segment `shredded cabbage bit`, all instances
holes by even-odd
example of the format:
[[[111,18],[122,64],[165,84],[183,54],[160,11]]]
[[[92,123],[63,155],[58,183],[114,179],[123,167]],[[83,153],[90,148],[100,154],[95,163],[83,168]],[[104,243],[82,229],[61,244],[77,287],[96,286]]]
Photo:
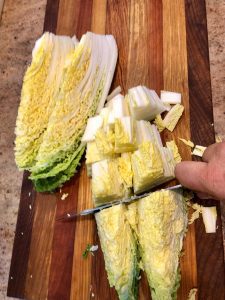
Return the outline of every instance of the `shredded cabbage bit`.
[[[180,142],[181,141],[186,145],[192,148],[194,147],[194,143],[192,141],[184,139],[185,138],[179,138]]]
[[[166,144],[167,148],[171,149],[172,153],[173,153],[174,159],[176,162],[177,163],[181,162],[182,159],[179,153],[178,147],[177,146],[175,142],[176,141],[171,140],[173,141],[166,142]]]
[[[183,113],[184,109],[184,106],[180,104],[176,104],[176,105],[172,107],[170,111],[168,112],[163,120],[163,123],[166,128],[170,131],[172,132],[176,126]]]
[[[165,129],[165,125],[160,114],[156,115],[156,117],[154,121],[154,123],[157,127],[159,131],[160,132],[161,132]]]

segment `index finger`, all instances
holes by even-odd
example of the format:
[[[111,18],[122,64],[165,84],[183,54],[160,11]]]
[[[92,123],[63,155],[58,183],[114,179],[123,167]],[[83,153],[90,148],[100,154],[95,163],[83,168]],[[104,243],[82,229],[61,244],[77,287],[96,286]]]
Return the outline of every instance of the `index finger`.
[[[203,161],[208,162],[212,160],[215,157],[219,159],[221,156],[225,155],[225,142],[221,142],[219,143],[215,143],[207,147],[203,154],[202,159]]]
[[[192,190],[204,193],[208,191],[206,191],[205,182],[205,178],[204,176],[207,172],[207,163],[203,162],[184,161],[179,163],[178,163],[175,168],[175,175],[178,180],[183,186],[188,188]]]

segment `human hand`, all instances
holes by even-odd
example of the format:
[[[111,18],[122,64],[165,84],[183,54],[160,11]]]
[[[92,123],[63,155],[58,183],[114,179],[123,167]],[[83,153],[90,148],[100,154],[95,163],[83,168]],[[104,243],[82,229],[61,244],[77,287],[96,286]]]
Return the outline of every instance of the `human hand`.
[[[225,200],[225,141],[220,143],[212,144],[205,150],[202,158],[203,162],[185,161],[181,162],[176,165],[175,171],[175,175],[178,180],[183,186],[188,188],[198,193],[199,198],[211,198],[219,200]]]

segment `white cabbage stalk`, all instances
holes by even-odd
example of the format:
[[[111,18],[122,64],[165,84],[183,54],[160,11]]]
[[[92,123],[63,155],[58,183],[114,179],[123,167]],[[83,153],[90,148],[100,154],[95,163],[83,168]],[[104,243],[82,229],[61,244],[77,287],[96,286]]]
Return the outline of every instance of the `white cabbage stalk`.
[[[148,121],[140,120],[141,121],[136,121],[136,132],[137,144],[140,144],[146,141],[154,142],[154,136],[153,131],[151,125]]]
[[[217,213],[216,206],[212,207],[206,207],[202,206],[201,210],[206,233],[215,233],[216,231],[216,227]]]
[[[167,91],[161,91],[161,93],[160,97],[163,103],[166,104],[181,104],[181,94],[179,93]]]
[[[106,128],[107,128],[108,124],[108,122],[109,116],[112,110],[110,107],[106,107],[102,108],[99,115],[103,118],[103,127]]]
[[[154,90],[147,89],[145,86],[138,86],[128,90],[128,96],[129,108],[132,115],[136,120],[152,120],[157,116],[155,115],[160,114],[164,111],[167,110],[163,103]]]
[[[121,93],[122,89],[121,86],[119,86],[115,88],[108,96],[106,100],[108,102],[109,101],[116,96]]]
[[[204,152],[205,151],[207,147],[202,146],[198,145],[197,144],[192,152],[192,156],[193,155],[201,157],[203,156]]]
[[[108,102],[106,106],[111,109],[111,110],[109,114],[108,122],[109,126],[113,128],[113,127],[115,123],[115,119],[120,118],[127,116],[129,116],[129,111],[128,106],[125,100],[123,95],[119,94],[116,96]]]
[[[86,143],[89,142],[94,141],[95,137],[95,135],[98,129],[100,129],[103,125],[103,121],[104,121],[102,116],[98,115],[99,116],[95,116],[88,119],[86,128],[83,136],[81,140],[81,141]]]
[[[162,141],[159,133],[155,125],[152,125],[152,129],[154,137],[154,141],[157,146],[158,146],[161,156],[163,163],[164,173],[164,177],[161,181],[160,184],[170,180],[175,176],[174,174],[175,162],[173,154],[171,150],[165,147],[163,147]]]

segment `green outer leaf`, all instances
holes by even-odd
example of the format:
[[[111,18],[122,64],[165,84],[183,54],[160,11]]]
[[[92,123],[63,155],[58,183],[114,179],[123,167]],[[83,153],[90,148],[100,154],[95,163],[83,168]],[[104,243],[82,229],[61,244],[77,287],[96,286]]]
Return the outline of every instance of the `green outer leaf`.
[[[32,179],[33,182],[35,186],[35,189],[39,192],[51,192],[55,190],[57,188],[61,186],[62,186],[62,184],[70,179],[76,172],[78,165],[79,167],[79,162],[84,152],[85,148],[84,146],[80,151],[78,155],[76,156],[67,169],[61,172],[54,176],[45,178],[37,179]]]

